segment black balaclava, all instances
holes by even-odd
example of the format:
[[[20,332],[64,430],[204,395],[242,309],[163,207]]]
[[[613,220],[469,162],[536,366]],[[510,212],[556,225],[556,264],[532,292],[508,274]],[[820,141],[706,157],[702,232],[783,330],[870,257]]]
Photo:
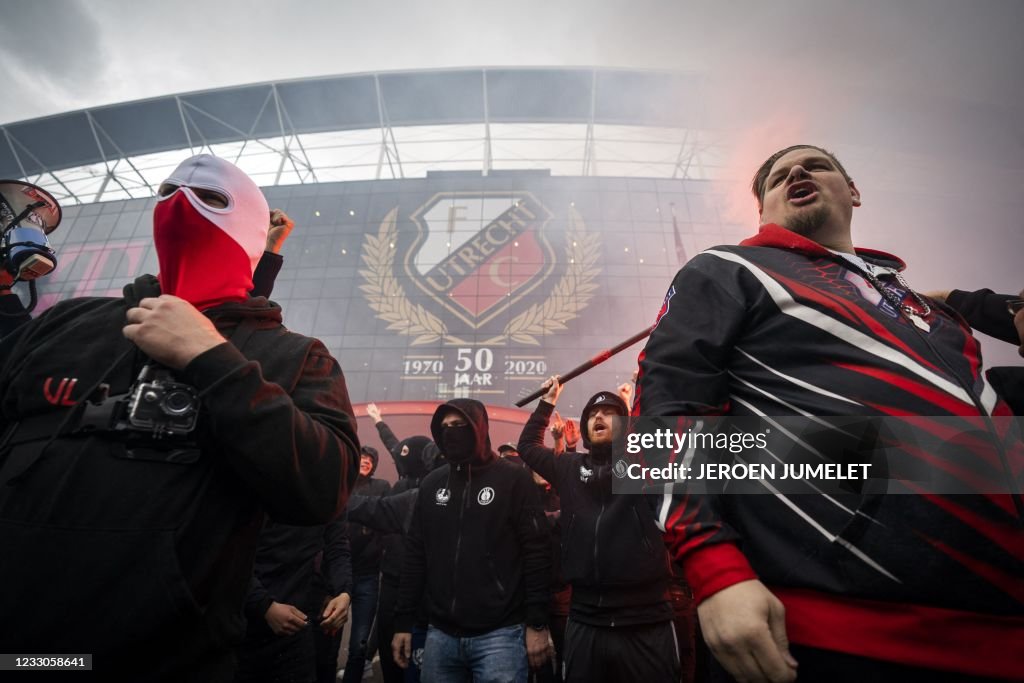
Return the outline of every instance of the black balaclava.
[[[485,406],[475,399],[453,399],[437,408],[431,422],[431,434],[449,462],[455,465],[472,462],[479,463],[488,461],[495,457],[492,451],[489,436],[489,423]],[[467,423],[464,427],[442,427],[441,422],[444,416],[451,412],[459,413]]]
[[[393,453],[399,476],[403,478],[419,479],[426,475],[431,469],[430,464],[426,462],[425,448],[432,442],[427,436],[413,436],[399,442],[395,447]],[[402,455],[404,450],[406,454]]]

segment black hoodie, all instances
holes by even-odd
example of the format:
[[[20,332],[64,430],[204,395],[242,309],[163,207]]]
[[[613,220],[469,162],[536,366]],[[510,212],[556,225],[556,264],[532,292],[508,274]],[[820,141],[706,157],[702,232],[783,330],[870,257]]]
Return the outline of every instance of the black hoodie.
[[[394,460],[401,478],[385,497],[354,494],[349,501],[349,521],[363,525],[385,535],[382,541],[383,551],[380,565],[382,580],[397,586],[400,580],[404,558],[405,535],[410,527],[415,500],[415,493],[421,478],[436,464],[443,461],[435,444],[426,436],[415,436],[399,441],[384,422],[378,422],[377,427]],[[400,454],[406,449],[406,455]]]
[[[380,533],[350,519],[347,528],[347,533],[351,546],[352,575],[356,577],[376,576],[381,568],[382,547]],[[352,495],[369,496],[385,496],[391,488],[388,482],[372,477],[377,467],[379,457],[375,449],[363,445],[361,455],[369,456],[374,464],[368,476],[359,475],[352,491]]]
[[[542,399],[525,426],[518,445],[521,459],[552,485],[561,499],[562,575],[573,587],[570,615],[574,620],[598,626],[619,626],[667,621],[673,618],[668,593],[670,570],[668,555],[648,503],[643,495],[612,494],[611,448],[590,445],[586,418],[598,394],[588,402],[581,418],[581,433],[591,451],[587,453],[565,453],[559,456],[544,446],[544,433],[555,406]],[[615,399],[624,411],[625,405],[616,395]]]
[[[279,307],[261,298],[218,306],[204,312],[230,340],[196,357],[176,378],[198,389],[202,406],[194,443],[182,446],[126,440],[111,434],[70,434],[86,395],[103,380],[113,396],[127,392],[146,358],[123,337],[126,309],[143,296],[158,293],[155,277],[143,277],[125,289],[125,298],[88,298],[63,301],[20,328],[0,346],[0,426],[6,435],[0,448],[0,494],[0,585],[5,586],[4,613],[20,615],[17,628],[0,627],[0,652],[92,652],[102,680],[217,680],[230,673],[230,646],[243,635],[242,609],[265,511],[284,524],[325,524],[343,509],[357,470],[358,450],[354,419],[340,368],[320,342],[285,330]]]
[[[429,623],[450,635],[472,637],[512,624],[546,625],[549,599],[550,560],[549,533],[537,489],[528,470],[497,458],[490,448],[486,410],[482,403],[469,399],[454,399],[437,408],[431,426],[435,443],[445,444],[441,418],[450,411],[458,412],[472,428],[477,453],[467,463],[449,463],[426,476],[421,483],[406,547],[406,554],[396,615],[395,632],[411,632],[421,598],[425,594]]]

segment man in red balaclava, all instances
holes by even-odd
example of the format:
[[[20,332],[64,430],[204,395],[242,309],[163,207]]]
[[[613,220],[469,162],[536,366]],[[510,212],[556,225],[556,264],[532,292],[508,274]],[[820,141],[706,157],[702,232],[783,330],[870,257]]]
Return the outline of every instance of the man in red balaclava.
[[[266,246],[268,206],[259,189],[242,171],[222,159],[202,154],[184,161],[161,186],[154,217],[154,239],[160,267],[159,278],[144,275],[125,287],[123,298],[81,298],[60,302],[4,339],[0,352],[0,585],[5,585],[4,611],[19,618],[17,628],[0,630],[0,652],[91,653],[93,668],[103,680],[160,681],[231,681],[234,667],[231,648],[245,632],[242,611],[261,525],[266,514],[282,524],[324,524],[344,507],[360,461],[355,423],[340,366],[319,341],[285,330],[277,304],[250,296],[253,268]]]
[[[160,185],[158,202],[154,210],[154,237],[160,268],[159,279],[162,293],[181,297],[201,310],[224,302],[245,300],[253,286],[252,275],[266,245],[268,205],[261,191],[240,169],[220,158],[200,154],[185,161]]]

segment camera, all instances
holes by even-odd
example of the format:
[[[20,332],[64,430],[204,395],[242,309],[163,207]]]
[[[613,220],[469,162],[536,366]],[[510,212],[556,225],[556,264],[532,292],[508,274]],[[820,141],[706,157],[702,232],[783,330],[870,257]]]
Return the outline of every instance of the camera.
[[[57,227],[62,217],[62,211],[56,200],[49,192],[35,185],[15,180],[0,180],[0,264],[17,281],[32,281],[53,271],[56,266],[56,256],[46,236]]]
[[[129,395],[127,406],[127,425],[121,425],[125,430],[150,432],[155,439],[165,436],[186,436],[194,430],[199,414],[200,401],[197,392],[192,386],[175,381],[169,370],[151,365],[146,365],[141,371],[134,388]]]

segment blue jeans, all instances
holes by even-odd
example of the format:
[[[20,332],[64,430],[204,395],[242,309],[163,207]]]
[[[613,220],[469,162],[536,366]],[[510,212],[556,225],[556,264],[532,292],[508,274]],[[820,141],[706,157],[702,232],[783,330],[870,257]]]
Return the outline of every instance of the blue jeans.
[[[376,612],[379,586],[377,574],[354,577],[352,597],[350,608],[350,630],[348,653],[343,683],[357,683],[362,680],[365,662],[374,654],[366,651]]]
[[[451,636],[431,626],[428,630],[424,652],[421,679],[423,683],[502,683],[523,683],[527,682],[528,668],[523,625],[516,625],[497,629],[479,636],[459,638]]]

